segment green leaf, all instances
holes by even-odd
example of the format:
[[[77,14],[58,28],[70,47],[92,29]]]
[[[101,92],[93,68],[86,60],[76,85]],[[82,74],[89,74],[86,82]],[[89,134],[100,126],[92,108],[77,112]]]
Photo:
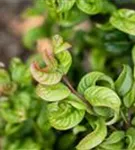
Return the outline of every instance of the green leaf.
[[[100,149],[98,150],[115,150],[113,149],[118,150],[123,150],[124,148],[124,142],[122,141],[119,142],[114,144],[109,144],[101,143],[103,144],[99,145]]]
[[[50,130],[51,126],[49,122],[48,113],[47,107],[46,103],[43,103],[41,107],[41,109],[38,116],[36,121],[37,123],[37,124],[42,131],[42,132],[46,133]]]
[[[85,110],[81,109],[77,109],[70,104],[68,102],[68,98],[66,99],[65,100],[60,102],[61,103],[56,102],[48,105],[49,117],[50,122],[51,126],[59,130],[67,130],[74,127],[75,126],[79,124],[82,120],[84,116],[85,112]]]
[[[105,138],[107,134],[107,128],[105,124],[105,121],[102,119],[98,119],[95,123],[96,127],[94,131],[86,136],[86,137],[83,138],[77,146],[76,148],[79,150],[89,150],[99,145]]]
[[[68,103],[70,104],[77,109],[87,110],[85,109],[87,109],[86,105],[81,101],[83,100],[80,99],[75,95],[71,93],[68,97]]]
[[[135,77],[135,46],[133,46],[132,51],[132,58],[134,66],[134,79]]]
[[[77,7],[81,10],[87,14],[92,15],[94,15],[100,13],[112,12],[116,9],[115,8],[111,3],[106,0],[100,1],[102,0],[77,0],[76,3],[77,3]]]
[[[42,84],[46,85],[50,85],[57,84],[62,78],[62,74],[60,72],[56,71],[50,70],[47,72],[43,71],[40,69],[36,67],[35,63],[31,64],[31,68],[30,66],[31,72],[35,80]]]
[[[24,111],[20,110],[17,111],[8,109],[3,109],[1,110],[0,111],[0,116],[9,123],[11,124],[16,123],[20,123],[24,121],[25,119],[26,121],[26,115]]]
[[[48,86],[39,84],[37,87],[36,92],[38,96],[47,101],[57,101],[62,100],[69,96],[70,92],[70,90],[64,85],[65,84],[59,83],[54,85],[50,85]]]
[[[56,34],[53,38],[53,42],[54,52],[56,58],[58,62],[58,69],[62,74],[66,74],[68,71],[72,63],[72,59],[71,54],[67,51],[70,47],[71,49],[71,45],[65,42],[63,42],[63,38],[61,36],[57,35]]]
[[[121,103],[120,99],[116,93],[112,90],[108,88],[105,87],[93,86],[89,88],[85,91],[84,95],[85,97],[88,101],[93,107],[106,107],[112,109],[114,111],[114,115],[113,119],[107,122],[106,124],[108,125],[112,124],[116,122],[119,116],[119,112]]]
[[[57,12],[66,12],[70,10],[73,6],[76,0],[69,0],[71,1],[63,0],[57,0],[58,6],[57,10],[59,11]]]
[[[115,82],[115,86],[117,91],[120,96],[123,96],[128,93],[132,86],[133,82],[132,69],[129,67],[131,66],[125,65],[123,66],[123,70],[118,78]]]
[[[132,127],[128,129],[126,134],[128,141],[127,143],[128,145],[126,149],[129,150],[134,150],[135,148],[135,128]]]
[[[110,23],[117,29],[129,34],[134,35],[135,35],[135,30],[134,26],[135,22],[135,12],[134,10],[126,9],[120,9],[116,11],[115,11],[110,19]]]
[[[108,144],[114,144],[121,141],[125,136],[125,135],[124,131],[115,131],[102,143],[105,144],[103,143]]]
[[[102,11],[103,6],[103,2],[100,0],[88,0],[90,1],[86,0],[87,1],[81,0],[77,0],[76,4],[77,2],[77,7],[84,12],[91,15],[94,15]]]
[[[3,84],[10,83],[10,77],[8,73],[5,69],[0,68],[0,85]]]
[[[11,74],[12,80],[22,86],[26,86],[31,84],[32,78],[29,68],[30,67],[25,66],[22,61],[18,58],[14,58],[14,60],[13,58],[10,64],[10,69],[9,67]]]
[[[78,86],[78,89],[79,93],[84,94],[85,91],[90,87],[96,85],[98,81],[103,81],[103,83],[105,83],[111,87],[113,90],[114,88],[114,84],[112,79],[108,76],[103,73],[99,72],[93,72],[89,73],[82,78]]]
[[[106,53],[99,49],[94,48],[93,50],[92,48],[92,51],[90,55],[90,60],[89,58],[90,61],[90,65],[91,63],[92,70],[100,71],[104,71],[105,69],[105,64],[107,56]]]
[[[64,51],[56,55],[56,57],[59,63],[58,65],[58,69],[61,73],[62,71],[62,74],[67,74],[67,72],[68,72],[70,67],[72,63],[72,59],[71,55],[68,51]]]
[[[128,108],[130,108],[133,104],[135,100],[135,83],[133,83],[132,89],[125,95],[123,99],[124,105]]]

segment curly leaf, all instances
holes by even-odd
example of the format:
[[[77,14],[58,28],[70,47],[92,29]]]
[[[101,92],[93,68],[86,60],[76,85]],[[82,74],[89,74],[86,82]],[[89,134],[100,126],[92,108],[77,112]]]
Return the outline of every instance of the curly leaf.
[[[86,90],[91,86],[97,85],[95,84],[99,81],[105,81],[103,82],[108,83],[111,88],[114,89],[114,84],[112,79],[108,76],[103,73],[99,72],[93,72],[91,73],[90,73],[84,76],[81,80],[78,86],[78,89],[79,93],[83,94],[85,91]]]
[[[65,99],[64,102],[62,101],[59,103],[56,102],[48,105],[49,117],[50,122],[51,126],[52,126],[57,129],[60,130],[66,130],[71,128],[79,124],[82,120],[84,116],[85,112],[85,110],[79,109],[77,109],[68,103],[67,104],[68,99]]]
[[[68,97],[68,103],[70,104],[77,109],[81,109],[86,110],[86,105],[75,95],[71,93]]]
[[[57,0],[58,6],[57,10],[58,8],[58,12],[66,12],[70,10],[73,6],[76,0],[69,0],[71,1],[67,0]]]
[[[77,2],[76,2],[79,9],[88,14],[93,15],[98,13],[102,11],[103,6],[103,2],[100,0],[84,0],[86,1],[82,0],[77,0]]]
[[[31,68],[30,66],[31,72],[35,80],[42,84],[46,85],[50,85],[57,84],[62,78],[62,74],[59,72],[55,71],[51,70],[53,71],[50,71],[46,70],[48,71],[43,71],[41,68],[40,70],[35,63],[31,64]]]
[[[57,35],[56,34],[53,38],[53,42],[54,52],[56,58],[58,62],[58,69],[62,74],[66,74],[68,71],[72,63],[72,59],[71,54],[66,50],[68,49],[72,46],[71,45],[65,42],[63,42],[63,38],[61,36]]]
[[[54,85],[50,85],[48,86],[39,84],[37,87],[36,91],[37,95],[41,97],[43,99],[47,101],[57,101],[62,100],[69,96],[70,92],[70,91],[64,84],[60,83]]]
[[[117,91],[119,95],[123,96],[131,89],[133,81],[132,71],[130,67],[131,66],[125,65],[124,66],[123,70],[118,78],[115,83],[115,86]]]
[[[93,86],[89,88],[85,91],[84,95],[85,97],[88,101],[93,107],[106,107],[112,109],[114,112],[114,118],[105,124],[109,125],[112,124],[116,122],[119,116],[119,111],[121,103],[121,102],[119,98],[116,93],[112,90],[108,88],[105,87]]]
[[[134,35],[135,35],[135,30],[134,26],[135,22],[135,12],[134,10],[126,9],[120,9],[116,11],[115,11],[110,19],[110,23],[117,29],[129,34]]]
[[[89,150],[99,145],[105,138],[107,134],[107,128],[105,124],[105,121],[103,119],[99,119],[95,122],[96,128],[93,132],[89,134],[81,140],[79,144],[78,144],[76,148],[79,150]]]
[[[58,66],[58,70],[64,74],[66,74],[69,70],[70,67],[72,63],[72,59],[71,55],[68,51],[64,51],[56,55],[57,60],[58,58],[59,65]]]

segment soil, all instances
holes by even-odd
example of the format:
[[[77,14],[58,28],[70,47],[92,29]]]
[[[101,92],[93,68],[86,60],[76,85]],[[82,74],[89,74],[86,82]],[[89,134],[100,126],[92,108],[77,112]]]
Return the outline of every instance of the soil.
[[[11,23],[15,18],[19,18],[19,16],[23,10],[27,8],[31,3],[31,0],[0,0],[0,62],[2,62],[6,65],[8,65],[9,62],[12,57],[21,57],[22,59],[26,59],[26,58],[29,54],[29,53],[23,46],[21,40],[21,38],[16,35],[14,31],[16,29],[12,29],[11,27]]]

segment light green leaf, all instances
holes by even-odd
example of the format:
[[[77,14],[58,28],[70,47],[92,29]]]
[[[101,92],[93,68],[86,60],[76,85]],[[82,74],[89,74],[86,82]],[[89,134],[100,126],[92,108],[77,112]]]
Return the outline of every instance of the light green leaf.
[[[58,68],[59,71],[63,73],[61,74],[67,74],[67,72],[68,72],[70,67],[72,63],[72,59],[71,54],[67,51],[62,51],[62,52],[56,55],[56,57],[59,63]]]
[[[71,1],[65,0],[57,0],[58,6],[57,10],[58,8],[58,12],[66,12],[70,10],[73,6],[76,0],[69,0]]]
[[[114,131],[103,143],[109,144],[113,144],[121,141],[125,136],[125,135],[124,131]]]
[[[48,105],[49,116],[49,120],[51,125],[52,126],[57,129],[60,130],[67,130],[74,127],[75,126],[79,124],[82,120],[84,116],[85,112],[85,110],[80,109],[76,109],[76,108],[69,104],[68,103],[68,99],[64,99],[66,100],[62,101],[59,103],[56,102]]]
[[[94,15],[100,13],[113,12],[115,9],[115,7],[109,2],[106,0],[101,1],[103,0],[77,0],[76,3],[77,3],[77,7],[84,12],[90,15]]]
[[[3,84],[10,83],[10,78],[8,72],[4,69],[0,68],[0,85]]]
[[[132,106],[135,100],[135,83],[133,83],[132,89],[125,95],[123,99],[124,105],[128,108]]]
[[[41,70],[36,67],[35,63],[31,64],[31,68],[30,66],[31,72],[35,80],[42,84],[46,85],[50,85],[57,84],[62,78],[62,74],[60,72],[54,71],[52,70],[51,72],[51,70],[47,72],[45,72]]]
[[[39,84],[37,87],[36,92],[38,96],[47,101],[57,101],[62,100],[69,96],[70,92],[70,91],[64,84],[60,83],[53,85],[47,85],[49,86]]]
[[[82,102],[83,101],[76,96],[77,95],[71,94],[68,96],[68,103],[70,104],[77,109],[81,109],[86,110],[87,109],[86,105]]]
[[[106,107],[112,109],[114,111],[114,115],[113,119],[106,123],[108,125],[112,124],[116,122],[119,116],[119,112],[121,103],[120,99],[116,93],[112,90],[108,88],[105,87],[93,86],[89,88],[85,91],[84,95],[85,97],[88,101],[93,107]]]
[[[120,9],[116,11],[115,11],[110,19],[110,23],[117,29],[129,34],[134,35],[135,35],[135,30],[134,26],[135,22],[135,12],[134,10],[126,9]]]
[[[94,131],[86,136],[86,137],[83,138],[77,146],[76,148],[79,150],[89,150],[99,145],[105,138],[107,134],[107,129],[105,123],[106,122],[102,119],[98,119],[95,123],[96,127]]]
[[[72,47],[71,46],[69,43],[64,42],[62,37],[58,35],[56,35],[53,37],[53,41],[54,53],[56,58],[58,62],[58,69],[62,74],[66,74],[68,71],[72,63],[72,59],[71,55],[67,50]]]
[[[135,77],[135,46],[133,46],[132,51],[132,58],[134,66],[134,79]]]
[[[127,92],[131,89],[133,82],[132,70],[131,70],[130,66],[126,65],[124,65],[123,68],[123,70],[118,78],[115,82],[115,86],[117,91],[120,96],[125,96],[123,95],[127,94]]]
[[[103,83],[105,83],[111,87],[113,90],[114,88],[114,84],[112,79],[108,76],[103,73],[99,72],[92,72],[90,73],[89,73],[82,78],[78,86],[78,89],[79,93],[84,94],[85,90],[86,90],[90,87],[97,84],[98,81],[103,81]]]

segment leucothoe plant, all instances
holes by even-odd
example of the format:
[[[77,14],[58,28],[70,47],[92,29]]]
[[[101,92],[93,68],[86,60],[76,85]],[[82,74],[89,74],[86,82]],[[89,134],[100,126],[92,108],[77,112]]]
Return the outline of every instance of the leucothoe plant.
[[[52,50],[50,51],[44,47],[44,51],[41,52],[44,57],[45,65],[44,67],[40,67],[37,62],[32,62],[30,69],[33,76],[38,83],[36,90],[37,95],[45,101],[49,103],[47,104],[48,114],[48,118],[51,126],[58,130],[67,130],[72,129],[81,124],[87,121],[88,125],[87,126],[91,129],[90,133],[89,133],[80,140],[76,147],[79,150],[84,150],[95,149],[99,150],[118,149],[116,150],[126,149],[130,150],[135,148],[134,141],[135,140],[134,135],[135,130],[134,123],[134,113],[135,92],[134,88],[135,76],[130,66],[125,64],[122,71],[118,77],[115,81],[107,75],[101,72],[96,71],[88,73],[84,75],[78,85],[77,89],[74,88],[68,79],[67,74],[72,63],[72,58],[70,52],[66,49],[71,48],[69,44],[63,41],[62,37],[55,35],[52,40],[53,46]],[[133,48],[132,53],[133,59],[133,63],[135,60],[134,56],[135,48]]]
[[[72,73],[69,74],[72,76],[74,81],[78,82],[82,75],[90,70],[95,71],[100,71],[108,74],[113,77],[117,76],[120,69],[120,65],[124,63],[131,65],[131,50],[134,44],[135,38],[134,25],[134,21],[135,11],[128,8],[128,5],[122,5],[125,3],[129,3],[134,5],[134,0],[123,1],[113,0],[115,1],[105,0],[69,0],[71,1],[63,0],[35,0],[33,6],[25,10],[22,15],[27,24],[29,20],[29,25],[25,25],[24,28],[28,26],[25,33],[23,33],[23,42],[26,47],[31,50],[37,49],[35,47],[37,40],[44,38],[48,38],[50,39],[53,35],[58,34],[62,36],[65,40],[69,40],[73,47],[73,49],[71,52],[74,59],[74,64],[72,67]],[[86,62],[85,56],[87,55],[87,66],[82,65]],[[36,26],[33,27],[34,21],[30,21],[35,17],[35,22]],[[75,74],[76,73],[79,75],[76,77],[70,74]],[[108,65],[106,68],[106,63]]]
[[[28,60],[25,65],[19,58],[14,58],[11,62],[8,69],[6,69],[2,67],[0,69],[0,136],[1,138],[0,149],[5,150],[3,149],[10,150],[29,149],[38,150],[46,148],[47,149],[52,149],[53,144],[55,141],[55,134],[48,123],[47,112],[45,108],[46,108],[46,103],[41,101],[40,98],[37,97],[35,93],[35,86],[32,82],[32,77],[29,68],[29,60]]]

